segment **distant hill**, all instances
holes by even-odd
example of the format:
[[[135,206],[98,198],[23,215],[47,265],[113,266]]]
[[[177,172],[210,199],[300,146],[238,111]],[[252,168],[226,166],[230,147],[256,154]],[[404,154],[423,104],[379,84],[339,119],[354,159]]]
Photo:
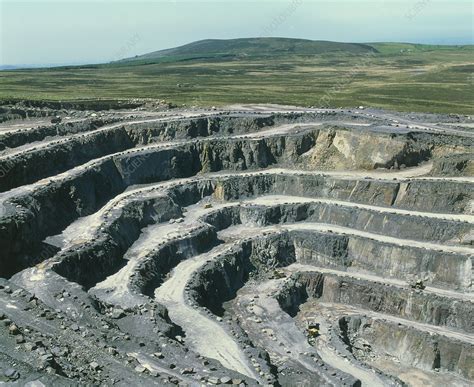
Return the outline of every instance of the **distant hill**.
[[[371,52],[378,52],[375,48],[366,44],[333,42],[329,41],[317,41],[302,39],[280,38],[242,38],[240,39],[220,40],[216,39],[202,40],[174,48],[157,51],[131,58],[127,58],[113,63],[128,63],[132,62],[145,63],[150,63],[166,61],[174,61],[200,59],[223,59],[276,56],[293,55],[312,55],[328,53],[341,52],[357,54],[361,54]]]
[[[411,43],[389,42],[378,42],[376,43],[369,43],[367,44],[376,49],[379,53],[384,54],[401,54],[426,52],[443,51],[450,51],[455,50],[472,52],[474,45],[443,45],[421,44]]]

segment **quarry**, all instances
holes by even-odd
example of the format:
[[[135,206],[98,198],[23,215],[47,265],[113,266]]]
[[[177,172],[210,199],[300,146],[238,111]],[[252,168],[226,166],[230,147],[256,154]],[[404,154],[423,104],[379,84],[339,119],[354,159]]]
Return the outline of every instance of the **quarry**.
[[[472,386],[474,382],[473,223],[474,197],[473,122],[470,116],[395,112],[361,106],[353,109],[323,109],[263,104],[205,108],[178,108],[132,100],[120,105],[105,102],[93,105],[4,102],[0,109],[0,384],[35,387],[87,385],[122,386],[174,385],[299,386]]]

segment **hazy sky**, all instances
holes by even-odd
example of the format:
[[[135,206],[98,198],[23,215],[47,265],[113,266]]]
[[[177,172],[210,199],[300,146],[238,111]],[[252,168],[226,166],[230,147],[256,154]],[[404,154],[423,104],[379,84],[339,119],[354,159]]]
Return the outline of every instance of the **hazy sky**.
[[[139,1],[107,0],[97,1],[49,0],[0,0],[0,65],[11,64],[54,64],[104,62],[175,46],[206,38],[225,38],[275,36],[355,42],[394,41],[451,44],[473,44],[473,6],[471,1],[420,0],[376,1],[347,0],[343,1],[294,0],[278,1],[271,0],[243,1],[222,0],[212,1],[167,1],[155,0]]]

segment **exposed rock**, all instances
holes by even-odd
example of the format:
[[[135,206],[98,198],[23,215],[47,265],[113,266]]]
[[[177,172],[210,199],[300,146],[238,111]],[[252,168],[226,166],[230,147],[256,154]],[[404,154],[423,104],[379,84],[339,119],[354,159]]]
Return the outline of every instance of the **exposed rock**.
[[[474,380],[472,352],[472,238],[472,132],[451,124],[468,118],[386,112],[360,106],[357,111],[269,107],[172,112],[148,111],[151,101],[128,101],[133,111],[101,111],[85,101],[81,109],[69,103],[13,105],[0,111],[0,118],[31,117],[0,132],[0,285],[0,364],[4,370],[0,382],[16,382],[22,385],[201,385],[308,385],[368,385],[401,386],[415,375],[432,385],[459,384]],[[117,106],[117,102],[101,101],[99,106]]]

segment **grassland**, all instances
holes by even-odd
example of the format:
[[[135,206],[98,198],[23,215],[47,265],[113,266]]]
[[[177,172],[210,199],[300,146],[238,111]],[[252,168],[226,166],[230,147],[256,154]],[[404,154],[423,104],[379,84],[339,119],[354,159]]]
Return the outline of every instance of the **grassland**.
[[[236,103],[275,103],[308,106],[348,107],[362,105],[381,107],[394,110],[474,114],[473,74],[474,70],[473,46],[428,46],[394,43],[371,44],[378,52],[355,53],[333,52],[311,55],[292,54],[268,56],[228,57],[223,53],[210,57],[168,57],[154,63],[118,63],[107,65],[44,69],[8,71],[0,71],[0,99],[68,100],[106,98],[118,99],[139,98],[151,98],[162,99],[178,105],[199,106],[222,105]]]

